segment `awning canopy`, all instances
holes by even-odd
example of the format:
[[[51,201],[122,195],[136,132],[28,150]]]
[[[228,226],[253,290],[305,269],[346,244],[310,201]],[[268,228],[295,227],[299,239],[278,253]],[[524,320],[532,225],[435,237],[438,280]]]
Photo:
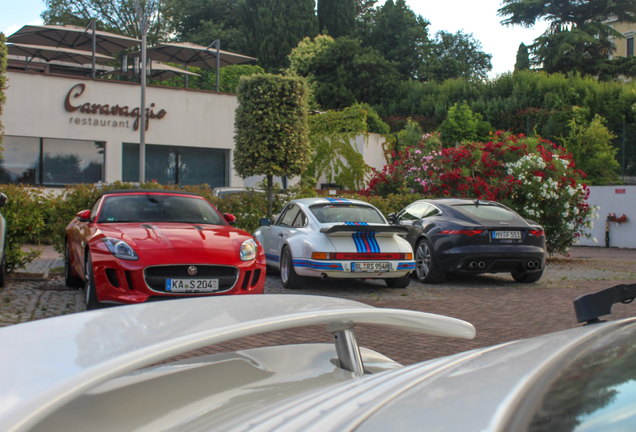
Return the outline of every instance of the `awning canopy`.
[[[181,43],[161,43],[147,49],[147,55],[154,60],[181,64],[189,66],[194,66],[206,69],[216,69],[216,49],[211,48],[187,42]],[[220,67],[243,63],[258,60],[255,58],[221,50],[219,50],[220,54]],[[140,52],[135,52],[130,55],[140,55]]]
[[[7,41],[12,43],[48,46],[59,48],[67,48],[92,52],[92,31],[82,27],[67,25],[63,26],[51,25],[27,25],[8,37]],[[96,43],[96,52],[101,54],[110,55],[118,52],[142,44],[140,40],[112,33],[101,31],[95,31]]]
[[[48,62],[53,61],[61,61],[79,64],[87,64],[92,63],[92,52],[63,48],[59,48],[46,46],[12,43],[6,43],[10,55],[22,56],[28,59],[38,58]],[[95,54],[95,58],[96,62],[107,62],[115,60],[115,58],[101,54]]]
[[[177,76],[201,76],[193,72],[188,71],[156,61],[152,61],[152,72],[149,78],[156,80],[163,80],[171,78]],[[110,71],[106,74],[127,75],[121,68]],[[128,71],[132,70],[132,66],[130,66]]]

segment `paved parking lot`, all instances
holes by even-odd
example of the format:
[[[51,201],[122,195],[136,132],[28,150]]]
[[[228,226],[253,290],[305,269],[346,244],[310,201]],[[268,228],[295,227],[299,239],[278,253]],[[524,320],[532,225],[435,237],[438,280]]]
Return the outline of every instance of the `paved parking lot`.
[[[424,285],[412,280],[410,287],[403,289],[389,289],[380,281],[313,281],[302,289],[293,291],[285,290],[281,285],[277,274],[267,275],[266,293],[288,293],[335,296],[364,302],[378,307],[399,308],[435,313],[461,318],[474,324],[477,330],[477,337],[471,341],[454,340],[423,336],[397,331],[389,331],[371,326],[361,326],[357,328],[358,337],[361,345],[378,351],[405,364],[475,348],[533,336],[576,326],[571,300],[582,294],[622,283],[636,283],[636,250],[624,250],[580,247],[572,250],[570,258],[551,259],[541,282],[529,285],[516,283],[509,275],[489,275],[469,277],[451,277],[442,285]],[[12,282],[0,291],[0,326],[83,311],[83,291],[65,289],[60,276],[45,282]],[[206,348],[186,355],[191,356],[276,344],[315,342],[331,342],[331,336],[321,325],[296,330],[266,334],[238,340]],[[636,304],[630,305],[616,305],[611,319],[636,315]]]

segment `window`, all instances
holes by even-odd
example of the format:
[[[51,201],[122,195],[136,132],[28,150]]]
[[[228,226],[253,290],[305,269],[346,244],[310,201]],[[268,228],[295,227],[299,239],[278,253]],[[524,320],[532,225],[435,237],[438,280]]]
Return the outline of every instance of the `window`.
[[[514,213],[504,208],[491,205],[485,205],[463,205],[455,206],[455,209],[459,210],[463,213],[483,220],[494,221],[511,221],[514,217]]]
[[[302,227],[306,226],[307,222],[307,218],[303,211],[299,211],[298,214],[295,219],[292,226],[295,227]]]
[[[62,186],[67,184],[88,183],[95,183],[104,179],[105,142],[50,139],[5,136],[3,140],[4,156],[0,163],[0,182],[5,183],[18,183],[51,186]]]
[[[314,214],[320,223],[333,223],[358,222],[384,224],[386,223],[381,214],[375,208],[368,206],[352,204],[326,204],[324,205],[314,205],[310,207],[311,212]]]
[[[294,223],[294,221],[300,210],[298,206],[291,206],[286,212],[281,221],[280,225],[283,226],[288,227],[292,227]]]
[[[424,217],[425,214],[432,208],[429,204],[425,203],[414,203],[406,208],[403,213],[399,215],[398,220],[418,220]]]
[[[228,150],[190,147],[176,147],[147,144],[146,149],[146,171],[145,176],[147,181],[156,181],[161,184],[172,184],[193,185],[208,184],[211,188],[227,186],[229,182],[228,175]],[[135,182],[139,180],[139,144],[124,143],[122,158],[122,181]]]
[[[634,37],[630,37],[626,39],[627,47],[627,51],[626,55],[629,56],[634,56]]]

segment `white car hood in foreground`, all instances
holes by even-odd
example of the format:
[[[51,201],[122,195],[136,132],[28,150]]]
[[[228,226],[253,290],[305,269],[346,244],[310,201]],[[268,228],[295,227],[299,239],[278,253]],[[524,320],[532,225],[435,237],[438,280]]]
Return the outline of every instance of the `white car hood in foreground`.
[[[318,324],[336,325],[358,323],[374,324],[431,335],[467,338],[474,338],[475,330],[469,323],[448,317],[403,310],[380,309],[348,300],[323,297],[293,295],[236,296],[188,299],[121,307],[77,314],[12,326],[0,330],[0,384],[0,430],[5,432],[27,430],[50,413],[99,385],[138,369],[182,353],[206,346],[242,337],[278,330]]]

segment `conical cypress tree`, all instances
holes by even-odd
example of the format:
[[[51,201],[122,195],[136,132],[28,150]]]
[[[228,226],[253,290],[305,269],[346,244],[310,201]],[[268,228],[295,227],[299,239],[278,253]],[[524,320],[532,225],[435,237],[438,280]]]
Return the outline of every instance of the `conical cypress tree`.
[[[319,32],[327,34],[334,38],[350,35],[354,31],[356,12],[356,7],[355,0],[318,0],[318,18]]]
[[[304,37],[315,37],[317,33],[317,22],[315,12],[315,0],[268,0],[263,3],[263,7],[259,8],[259,29],[262,36],[258,57],[260,65],[264,67],[268,72],[279,72],[288,66],[288,56]]]
[[[515,71],[526,70],[530,68],[529,52],[527,46],[523,43],[521,43],[518,49],[516,58]]]

